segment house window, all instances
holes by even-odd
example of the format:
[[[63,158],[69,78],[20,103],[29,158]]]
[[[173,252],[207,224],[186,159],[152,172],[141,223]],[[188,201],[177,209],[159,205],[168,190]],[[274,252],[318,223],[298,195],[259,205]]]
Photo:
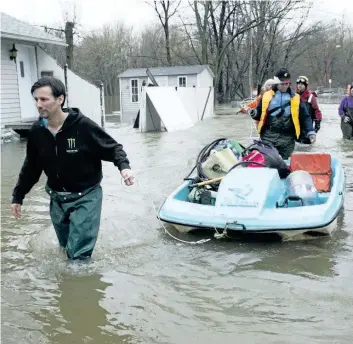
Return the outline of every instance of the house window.
[[[185,76],[179,76],[178,79],[178,86],[181,87],[187,87],[187,77]]]
[[[139,92],[138,79],[132,79],[130,80],[131,86],[131,102],[134,103],[139,102]]]
[[[54,75],[53,71],[41,71],[41,77],[43,77],[48,76],[53,77]]]

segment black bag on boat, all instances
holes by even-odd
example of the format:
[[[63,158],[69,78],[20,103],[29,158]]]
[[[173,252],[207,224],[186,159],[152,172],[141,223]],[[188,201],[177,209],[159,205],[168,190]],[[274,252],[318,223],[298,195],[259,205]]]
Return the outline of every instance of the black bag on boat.
[[[267,167],[277,169],[279,174],[280,178],[286,178],[291,172],[289,168],[280,155],[277,149],[271,145],[265,143],[260,140],[254,140],[254,143],[245,149],[243,153],[243,161],[250,161],[259,162],[263,164]],[[261,155],[260,156],[260,162],[258,155],[255,161],[251,158],[254,157],[254,151],[258,151]]]

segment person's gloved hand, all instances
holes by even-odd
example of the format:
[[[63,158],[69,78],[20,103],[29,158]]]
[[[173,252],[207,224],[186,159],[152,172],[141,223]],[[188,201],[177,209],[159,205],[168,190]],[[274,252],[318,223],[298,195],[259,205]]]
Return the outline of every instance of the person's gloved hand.
[[[133,185],[134,183],[134,177],[131,170],[129,169],[123,169],[120,173],[123,178],[126,185],[129,186]]]
[[[314,129],[316,133],[320,130],[321,126],[321,120],[315,120],[315,122]]]
[[[310,134],[309,139],[311,143],[312,144],[316,142],[316,135],[311,135]]]
[[[255,119],[257,114],[256,111],[257,110],[251,110],[250,112],[250,116],[254,119]]]
[[[348,116],[344,116],[343,121],[345,123],[350,123],[351,121],[349,117]]]

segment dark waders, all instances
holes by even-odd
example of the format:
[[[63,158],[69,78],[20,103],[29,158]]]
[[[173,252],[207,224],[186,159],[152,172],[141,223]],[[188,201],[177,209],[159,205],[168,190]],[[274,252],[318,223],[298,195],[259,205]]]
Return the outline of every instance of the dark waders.
[[[288,159],[295,149],[295,137],[292,135],[285,135],[278,133],[270,131],[266,131],[262,136],[261,134],[261,139],[265,144],[269,144],[275,147],[278,151],[282,158],[283,159]]]
[[[59,243],[65,249],[69,259],[85,259],[90,257],[94,249],[99,231],[102,203],[102,189],[100,185],[97,185],[79,193],[73,193],[57,192],[52,190],[46,185],[46,190],[50,197],[50,215]]]
[[[343,136],[344,139],[352,140],[353,138],[353,127],[352,123],[345,123],[342,119],[341,121],[341,129]]]
[[[353,108],[349,108],[345,110],[345,116],[349,118],[350,120],[350,122],[349,123],[345,123],[343,119],[341,119],[341,129],[343,136],[344,139],[353,140]]]
[[[295,130],[294,125],[292,121],[291,116],[278,115],[276,116],[269,116],[267,123],[264,128],[263,133],[259,136],[264,143],[273,145],[278,151],[282,158],[283,159],[288,159],[293,152],[295,148]]]

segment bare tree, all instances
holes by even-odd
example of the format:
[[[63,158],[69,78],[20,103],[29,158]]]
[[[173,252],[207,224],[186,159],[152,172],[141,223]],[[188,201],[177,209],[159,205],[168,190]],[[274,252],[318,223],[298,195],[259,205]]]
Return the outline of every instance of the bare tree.
[[[206,0],[207,1],[194,1],[192,5],[189,1],[189,4],[194,11],[196,20],[198,36],[199,41],[201,48],[201,55],[199,59],[201,64],[208,64],[208,45],[209,39],[207,34],[207,30],[210,14],[210,8],[211,2]],[[199,9],[199,5],[203,7],[203,14],[201,19],[201,14]]]
[[[130,57],[132,48],[132,42],[137,41],[132,33],[132,29],[121,23],[117,23],[113,26],[104,26],[101,30],[97,30],[86,35],[83,39],[81,43],[76,49],[75,69],[82,75],[96,84],[102,81],[105,85],[105,93],[109,95],[119,94],[119,81],[118,76],[121,72],[130,67],[131,63]]]
[[[312,79],[320,85],[325,87],[329,87],[329,79],[332,79],[335,86],[344,84],[352,83],[353,77],[353,72],[351,66],[353,59],[353,45],[352,28],[346,27],[342,22],[335,22],[331,25],[327,25],[326,30],[322,30],[315,35],[315,37],[309,37],[308,40],[309,49],[306,51],[305,56],[310,67]]]
[[[224,60],[226,52],[231,47],[232,43],[236,38],[245,34],[248,35],[250,30],[258,26],[263,23],[269,22],[279,17],[288,12],[287,8],[294,2],[298,4],[298,1],[290,0],[278,1],[278,7],[273,7],[272,11],[267,11],[265,15],[261,16],[251,16],[251,7],[256,2],[252,1],[225,1],[211,2],[209,6],[210,16],[209,28],[210,42],[210,49],[213,59],[212,64],[215,74],[215,82],[218,101],[223,102],[224,94],[223,76],[224,68]],[[231,30],[229,30],[228,22],[230,23]],[[228,26],[228,32],[225,31]],[[248,36],[244,36],[246,39]]]
[[[165,39],[165,46],[168,65],[172,67],[171,45],[170,42],[170,18],[176,13],[181,2],[181,0],[172,8],[171,1],[154,1],[154,7],[155,11],[157,14],[164,31]]]
[[[249,91],[249,75],[253,74],[254,85],[260,85],[280,67],[288,67],[293,75],[308,75],[312,85],[316,80],[320,84],[326,85],[330,77],[338,83],[346,84],[353,82],[353,72],[351,65],[353,58],[353,29],[341,24],[333,26],[326,25],[325,29],[316,22],[305,22],[310,2],[293,0],[251,1],[189,1],[193,13],[192,20],[183,15],[180,7],[178,11],[182,25],[173,25],[168,21],[168,48],[167,50],[165,30],[160,30],[160,23],[156,21],[137,34],[133,34],[132,28],[120,22],[86,34],[75,44],[73,69],[90,81],[96,83],[104,81],[107,96],[119,94],[118,74],[128,68],[150,67],[174,64],[182,65],[197,64],[210,64],[215,74],[215,84],[216,96],[219,102],[227,102],[247,96]],[[166,0],[164,4],[169,16],[178,9],[179,3],[168,4]],[[163,22],[163,2],[153,4],[159,8]],[[249,42],[252,42],[252,63],[251,65]]]

